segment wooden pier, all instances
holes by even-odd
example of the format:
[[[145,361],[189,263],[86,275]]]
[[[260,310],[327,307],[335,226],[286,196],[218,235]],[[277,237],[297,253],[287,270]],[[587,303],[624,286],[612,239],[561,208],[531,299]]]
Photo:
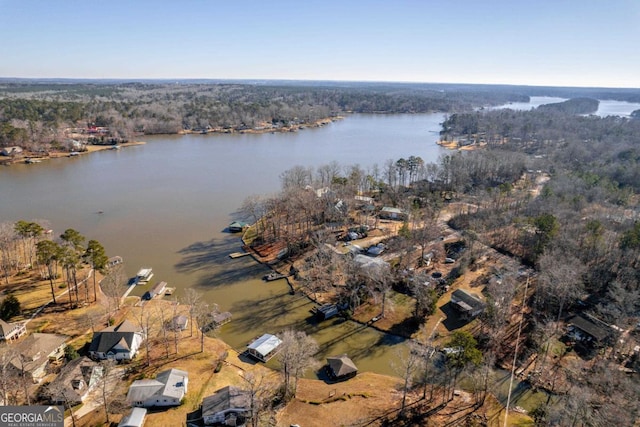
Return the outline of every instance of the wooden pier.
[[[229,257],[233,259],[234,259],[250,255],[250,253],[246,252],[236,252],[229,254]]]

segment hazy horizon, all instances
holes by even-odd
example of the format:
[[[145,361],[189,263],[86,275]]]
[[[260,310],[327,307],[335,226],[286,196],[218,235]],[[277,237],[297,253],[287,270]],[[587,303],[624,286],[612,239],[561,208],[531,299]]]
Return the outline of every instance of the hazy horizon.
[[[640,58],[634,54],[640,35],[640,3],[630,0],[613,0],[608,2],[558,1],[544,0],[533,2],[454,0],[445,2],[387,1],[382,0],[341,2],[333,0],[300,2],[277,0],[268,4],[252,0],[225,2],[143,0],[132,2],[117,0],[106,3],[91,1],[40,2],[33,0],[0,0],[0,55],[5,59],[0,65],[0,75],[7,78],[56,79],[162,80],[256,80],[394,83],[472,84],[565,87],[640,88]]]

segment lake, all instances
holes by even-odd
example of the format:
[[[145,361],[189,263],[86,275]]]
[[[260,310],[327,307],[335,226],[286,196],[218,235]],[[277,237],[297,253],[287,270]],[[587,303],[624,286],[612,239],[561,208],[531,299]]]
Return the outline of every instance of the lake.
[[[315,167],[336,161],[345,166],[357,164],[366,169],[377,163],[382,170],[385,160],[415,155],[434,163],[444,151],[436,143],[444,114],[420,114],[416,115],[352,115],[323,127],[287,133],[198,135],[144,137],[148,144],[70,158],[54,159],[33,165],[17,164],[0,169],[0,221],[47,219],[56,236],[67,228],[75,228],[88,238],[101,241],[110,256],[119,255],[124,258],[128,275],[133,276],[140,267],[152,267],[155,274],[152,283],[135,290],[139,296],[157,281],[164,280],[180,294],[190,286],[203,293],[207,301],[233,313],[233,321],[221,328],[220,336],[233,347],[241,350],[253,338],[263,333],[275,333],[287,327],[295,327],[311,333],[321,346],[321,356],[348,353],[362,370],[394,374],[389,362],[402,340],[350,322],[328,321],[317,324],[308,321],[312,305],[307,299],[289,295],[287,283],[282,280],[266,283],[260,279],[268,269],[248,258],[231,260],[227,254],[240,250],[239,236],[222,231],[236,217],[235,212],[249,194],[268,195],[280,191],[280,173],[296,165]]]
[[[630,117],[630,114],[634,111],[640,109],[640,103],[633,103],[615,100],[599,100],[598,110],[594,114],[601,117],[611,116]],[[529,102],[516,102],[494,107],[489,107],[489,109],[504,109],[506,108],[516,110],[530,110],[544,104],[557,103],[562,102],[567,100],[567,98],[552,97],[546,96],[531,96]]]

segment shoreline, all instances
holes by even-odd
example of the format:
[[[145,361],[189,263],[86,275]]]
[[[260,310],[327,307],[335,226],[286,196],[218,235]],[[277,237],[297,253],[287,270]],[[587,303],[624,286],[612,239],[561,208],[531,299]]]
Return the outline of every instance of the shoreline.
[[[51,159],[68,158],[80,156],[100,151],[113,150],[118,148],[114,147],[122,148],[147,144],[145,141],[131,141],[133,142],[122,143],[115,145],[87,145],[85,151],[71,152],[49,152],[43,155],[43,153],[36,153],[25,151],[18,157],[7,157],[6,159],[0,158],[0,165],[8,166],[19,163],[25,163],[29,164],[38,163]]]
[[[176,133],[179,135],[202,134],[253,134],[276,133],[296,132],[296,131],[308,128],[316,128],[321,127],[345,118],[344,116],[337,116],[320,119],[309,123],[301,123],[289,126],[275,127],[271,127],[267,126],[243,129],[227,128],[218,127],[200,130],[183,130]]]

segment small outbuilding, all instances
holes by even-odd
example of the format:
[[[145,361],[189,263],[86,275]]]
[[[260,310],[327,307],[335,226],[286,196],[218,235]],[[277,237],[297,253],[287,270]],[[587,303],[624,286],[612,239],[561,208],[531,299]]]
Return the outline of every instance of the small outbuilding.
[[[228,227],[228,231],[233,233],[242,232],[248,225],[247,223],[239,221],[233,221]]]
[[[283,341],[276,336],[271,334],[264,334],[247,346],[247,350],[248,354],[262,362],[266,362],[277,353],[282,342]]]
[[[328,319],[335,316],[339,313],[338,307],[334,304],[325,304],[314,309],[314,314],[320,321]]]
[[[379,213],[379,217],[383,219],[401,220],[405,220],[407,217],[406,213],[402,209],[391,207],[383,207]]]
[[[150,300],[159,295],[165,294],[164,293],[167,287],[167,282],[163,281],[161,281],[153,286],[150,290],[145,293],[142,298],[146,300]]]
[[[118,425],[118,427],[142,427],[144,424],[147,411],[145,408],[134,407],[129,414],[123,417],[121,421]]]
[[[357,373],[358,369],[352,360],[345,354],[333,357],[327,357],[327,373],[330,379],[338,381],[345,380],[354,377]]]
[[[611,327],[602,321],[592,316],[585,313],[576,315],[570,318],[568,322],[568,331],[567,335],[571,338],[584,344],[590,345],[594,347],[600,347],[608,344],[612,335]]]

